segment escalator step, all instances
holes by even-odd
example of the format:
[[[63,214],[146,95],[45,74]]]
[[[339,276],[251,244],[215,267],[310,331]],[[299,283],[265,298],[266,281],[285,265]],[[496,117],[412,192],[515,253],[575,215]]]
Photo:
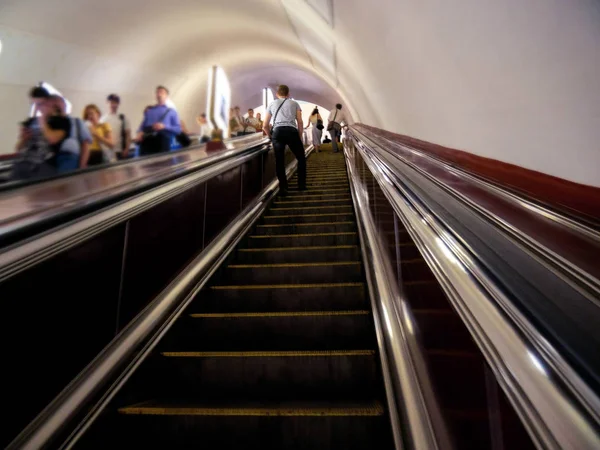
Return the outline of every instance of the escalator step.
[[[338,259],[348,261],[357,261],[361,258],[358,245],[320,245],[318,246],[312,246],[260,248],[239,249],[237,255],[237,261],[240,263],[286,263],[317,262],[328,261]]]
[[[213,286],[200,294],[201,301],[192,303],[191,312],[217,311],[222,312],[291,311],[346,310],[363,309],[369,305],[365,293],[365,283],[330,283],[328,284],[267,285],[225,286]]]
[[[358,245],[358,232],[340,232],[338,233],[321,233],[307,234],[275,235],[257,235],[249,236],[247,243],[249,248],[263,248],[299,246],[325,246],[348,245]]]
[[[290,207],[289,206],[283,207],[274,207],[269,210],[269,215],[288,214],[292,213],[299,214],[322,214],[327,213],[331,214],[342,213],[351,213],[353,208],[351,204],[346,205],[320,206]]]
[[[344,190],[331,192],[329,193],[325,190],[321,191],[321,192],[313,190],[309,191],[293,192],[289,192],[287,197],[284,198],[289,201],[296,200],[322,200],[343,198],[350,199],[350,189],[342,189]]]
[[[123,433],[115,433],[107,438],[112,440],[105,448],[166,448],[170,449],[207,448],[229,449],[258,448],[265,450],[304,450],[308,449],[325,450],[379,448],[391,448],[385,413],[382,404],[373,401],[355,402],[338,402],[309,404],[305,402],[283,403],[279,402],[248,404],[240,403],[220,406],[214,405],[165,404],[155,401],[119,409],[119,414],[127,419],[120,425],[127,430]]]
[[[357,228],[355,222],[351,221],[342,221],[340,222],[327,222],[305,223],[276,224],[264,225],[258,225],[255,231],[256,235],[298,234],[307,234],[339,232],[355,232]]]
[[[341,213],[331,213],[323,212],[319,214],[299,213],[288,212],[285,214],[276,214],[263,216],[262,221],[266,224],[306,223],[310,223],[326,221],[327,222],[346,221],[354,219],[354,212],[349,210]]]
[[[257,416],[280,417],[340,417],[361,416],[365,417],[372,416],[382,416],[384,412],[380,403],[375,403],[357,406],[325,407],[314,407],[303,405],[299,405],[264,407],[259,406],[249,407],[201,407],[179,406],[165,406],[153,405],[151,401],[145,405],[136,405],[118,409],[119,413],[130,415],[150,415],[175,416],[179,415],[196,416]]]
[[[376,353],[372,350],[281,350],[255,351],[194,352],[190,351],[170,351],[162,353],[163,361],[147,380],[147,394],[140,392],[140,397],[151,396],[157,398],[186,399],[190,401],[224,401],[240,399],[257,401],[305,399],[313,401],[355,399],[371,399],[377,396],[379,388]]]
[[[345,192],[349,192],[349,186],[344,186],[332,187],[330,188],[326,187],[318,189],[313,189],[305,191],[299,191],[295,188],[295,184],[290,186],[288,195],[290,199],[295,196],[312,195],[324,195],[334,193]]]
[[[370,350],[346,350],[326,351],[321,350],[317,351],[262,351],[218,352],[162,352],[163,356],[177,358],[266,358],[279,358],[318,357],[326,357],[369,356],[374,356],[376,351]]]
[[[376,345],[373,339],[373,320],[368,310],[341,311],[291,311],[234,313],[208,312],[194,313],[184,318],[176,325],[177,329],[160,344],[160,349],[169,350],[175,349],[188,351],[233,351],[270,350],[274,351],[329,350],[346,350]]]
[[[238,284],[255,283],[266,284],[322,283],[340,281],[360,281],[362,277],[362,267],[360,261],[347,261],[343,262],[333,261],[325,262],[295,263],[257,264],[237,264],[228,266],[225,275],[228,282]]]
[[[310,199],[308,200],[304,199],[300,200],[296,199],[288,200],[277,200],[272,204],[276,207],[295,206],[306,206],[328,204],[334,205],[341,204],[347,204],[351,202],[351,198],[348,196],[340,198],[334,199],[316,199],[314,200]]]

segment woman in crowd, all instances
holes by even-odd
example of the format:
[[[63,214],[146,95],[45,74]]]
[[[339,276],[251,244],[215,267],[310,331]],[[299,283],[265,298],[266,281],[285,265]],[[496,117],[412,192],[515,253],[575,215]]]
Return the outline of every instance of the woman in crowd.
[[[255,133],[259,130],[262,130],[262,127],[259,127],[260,122],[259,121],[255,116],[254,118],[254,110],[249,108],[248,113],[248,118],[245,120],[246,124],[245,133],[247,134],[251,134]]]
[[[316,106],[315,107],[309,118],[309,123],[306,127],[312,126],[312,142],[316,152],[318,153],[321,142],[322,136],[322,131],[324,127],[323,124],[322,118]]]
[[[243,136],[245,127],[245,122],[243,118],[239,113],[239,107],[234,108],[230,108],[230,120],[229,118],[230,136],[232,137]]]
[[[203,113],[197,117],[197,122],[200,127],[200,133],[199,131],[200,139],[200,143],[205,143],[211,140],[212,128],[208,121],[205,113]]]
[[[259,125],[257,129],[258,130],[262,130],[264,125],[262,120],[261,113],[257,113],[256,115],[256,119],[258,120]]]
[[[114,143],[111,128],[108,123],[100,123],[100,119],[102,115],[100,110],[95,104],[90,104],[85,107],[83,114],[83,118],[87,123],[89,129],[93,139],[90,149],[89,158],[87,162],[88,166],[98,165],[107,162],[112,162],[116,159],[113,152]]]

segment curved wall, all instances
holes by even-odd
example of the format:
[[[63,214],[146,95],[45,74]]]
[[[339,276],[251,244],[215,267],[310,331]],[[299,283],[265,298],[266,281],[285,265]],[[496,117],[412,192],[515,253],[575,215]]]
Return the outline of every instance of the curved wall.
[[[295,97],[327,106],[342,100],[356,121],[586,184],[600,186],[600,4],[595,0],[476,0],[444,1],[377,0],[373,2],[338,0],[174,0],[165,5],[157,0],[106,0],[100,3],[89,0],[50,2],[39,0],[4,0],[0,5],[0,39],[4,44],[0,59],[0,97],[5,101],[0,116],[0,146],[8,153],[16,135],[15,125],[27,111],[26,90],[37,81],[47,80],[70,96],[77,113],[88,101],[102,104],[107,92],[120,92],[125,112],[138,120],[142,107],[152,102],[153,86],[166,83],[187,122],[204,107],[206,79],[209,65],[220,64],[230,73],[235,103],[244,108],[260,103],[260,88],[282,82],[290,84]]]

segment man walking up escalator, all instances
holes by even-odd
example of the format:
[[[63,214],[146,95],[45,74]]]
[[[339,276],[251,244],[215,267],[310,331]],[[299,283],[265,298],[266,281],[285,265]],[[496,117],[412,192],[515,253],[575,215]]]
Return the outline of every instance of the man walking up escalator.
[[[303,134],[303,127],[302,112],[299,104],[295,101],[289,98],[289,87],[285,85],[279,85],[277,92],[277,99],[271,103],[267,109],[266,115],[263,126],[263,131],[271,138],[275,152],[276,162],[276,171],[279,182],[281,195],[286,196],[288,187],[285,169],[285,148],[288,146],[298,161],[298,190],[306,190],[306,160],[303,143],[301,138]],[[271,118],[273,118],[273,126],[270,127]]]

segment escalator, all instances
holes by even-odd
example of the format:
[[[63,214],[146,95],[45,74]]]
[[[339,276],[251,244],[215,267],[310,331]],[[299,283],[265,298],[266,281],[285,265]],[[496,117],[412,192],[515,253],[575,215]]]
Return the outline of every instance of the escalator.
[[[104,404],[81,421],[72,444],[80,449],[132,448],[190,448],[339,449],[506,449],[561,448],[541,445],[538,430],[515,399],[491,363],[464,317],[432,261],[412,222],[403,221],[376,174],[349,144],[345,154],[313,153],[308,160],[308,191],[298,191],[292,178],[288,196],[276,198],[263,210],[275,193],[273,189],[255,216],[245,215],[250,225],[265,211],[246,235],[248,224],[237,235],[239,244],[189,304],[181,298],[184,311],[155,334],[157,344],[148,356],[141,349],[121,378],[104,395]],[[46,416],[53,420],[61,414],[50,409]],[[413,402],[409,394],[412,389],[420,403]],[[76,398],[76,393],[66,392],[65,399]],[[150,305],[150,315],[161,307]],[[101,358],[90,366],[99,366],[105,361]],[[401,363],[414,368],[412,375]],[[87,373],[80,385],[93,377]]]
[[[321,153],[308,160],[308,191],[300,192],[290,188],[289,196],[277,198],[255,228],[190,306],[80,443],[77,448],[187,448],[201,444],[220,448],[247,447],[283,449],[393,448],[371,312],[363,276],[357,231],[343,155]]]

